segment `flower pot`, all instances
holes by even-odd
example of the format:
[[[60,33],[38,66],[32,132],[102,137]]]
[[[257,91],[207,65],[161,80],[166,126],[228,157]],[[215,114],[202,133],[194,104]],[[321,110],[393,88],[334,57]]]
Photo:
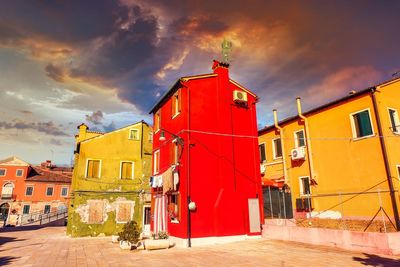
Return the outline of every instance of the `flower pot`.
[[[145,243],[145,247],[147,250],[164,249],[169,248],[170,246],[170,240],[168,239],[148,239],[144,241]]]
[[[111,238],[112,243],[118,243],[119,242],[118,238],[119,240],[119,236],[117,235],[112,235]]]
[[[128,241],[121,240],[120,243],[120,248],[124,250],[131,250],[132,246],[132,244]]]

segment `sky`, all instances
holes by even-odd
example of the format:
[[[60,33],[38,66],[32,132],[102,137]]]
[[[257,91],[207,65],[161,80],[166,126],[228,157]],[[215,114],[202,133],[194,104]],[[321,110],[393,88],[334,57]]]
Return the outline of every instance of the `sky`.
[[[221,42],[225,38],[233,43],[230,65],[230,77],[258,95],[257,117],[259,128],[272,123],[272,109],[277,108],[279,120],[295,114],[295,97],[301,96],[304,111],[346,95],[352,90],[360,90],[391,78],[393,73],[400,70],[399,0],[373,1],[363,0],[341,1],[295,1],[237,0],[225,1],[127,0],[111,1],[50,0],[30,1],[14,0],[0,2],[0,159],[14,155],[33,164],[49,159],[58,164],[70,164],[73,156],[74,138],[79,124],[86,123],[91,130],[106,132],[143,120],[151,123],[150,109],[177,78],[184,76],[211,73],[212,59],[221,60]]]

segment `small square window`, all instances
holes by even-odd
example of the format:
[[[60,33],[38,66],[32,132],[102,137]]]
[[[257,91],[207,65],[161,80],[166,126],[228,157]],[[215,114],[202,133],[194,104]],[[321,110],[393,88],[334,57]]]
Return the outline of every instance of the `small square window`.
[[[282,157],[282,152],[281,139],[279,138],[275,139],[272,140],[273,145],[274,159],[276,159]]]
[[[30,210],[30,205],[24,205],[23,208],[23,214],[29,214]]]
[[[134,140],[139,140],[139,130],[137,129],[130,129],[129,134],[129,139]]]
[[[153,167],[153,174],[158,174],[159,170],[160,158],[160,150],[158,150],[154,152],[154,155],[153,160],[154,158]]]
[[[100,178],[100,162],[101,164],[100,160],[88,160],[87,163],[86,177],[89,178]]]
[[[27,186],[26,189],[26,194],[24,195],[28,196],[32,196],[33,194],[33,186]]]
[[[123,179],[133,179],[133,162],[121,162],[120,178]]]
[[[17,169],[16,171],[16,175],[17,177],[21,177],[23,174],[23,170],[21,169]]]
[[[61,196],[64,197],[68,196],[68,187],[62,187],[61,190]]]
[[[259,145],[260,161],[261,163],[266,161],[266,157],[265,144],[263,143]]]
[[[367,137],[373,135],[373,131],[372,124],[370,117],[370,113],[368,109],[355,113],[351,114],[353,130],[353,136],[354,138],[358,138]]]
[[[154,132],[156,132],[160,130],[161,114],[160,110],[159,110],[155,113],[154,118]]]
[[[173,96],[171,100],[172,112],[172,118],[173,118],[180,114],[181,108],[181,99],[180,90],[178,90]]]
[[[6,172],[6,169],[0,169],[0,176],[5,176]]]
[[[54,188],[52,187],[47,187],[46,192],[46,196],[52,196],[53,194],[53,192]]]

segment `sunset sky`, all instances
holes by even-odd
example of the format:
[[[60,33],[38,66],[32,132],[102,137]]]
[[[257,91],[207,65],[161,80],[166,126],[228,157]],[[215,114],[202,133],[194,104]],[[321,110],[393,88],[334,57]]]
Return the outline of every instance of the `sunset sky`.
[[[0,159],[15,155],[31,163],[38,163],[49,158],[60,164],[70,164],[73,155],[75,127],[84,121],[92,130],[109,131],[142,120],[151,122],[149,110],[176,79],[182,76],[210,73],[212,60],[221,58],[221,42],[225,38],[233,42],[230,72],[231,78],[253,91],[261,98],[258,104],[258,125],[262,127],[272,122],[271,110],[277,107],[280,120],[295,113],[295,96],[301,96],[305,110],[345,95],[352,90],[359,90],[390,78],[400,67],[400,1],[251,1],[174,1],[130,0],[112,1],[48,0],[27,1],[13,0],[0,3]]]

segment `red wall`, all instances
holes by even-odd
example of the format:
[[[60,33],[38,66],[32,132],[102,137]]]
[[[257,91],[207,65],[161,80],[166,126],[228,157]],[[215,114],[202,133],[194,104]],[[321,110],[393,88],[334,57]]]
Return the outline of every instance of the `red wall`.
[[[260,208],[260,224],[262,220],[262,195],[258,154],[256,111],[255,107],[256,99],[248,93],[248,108],[239,107],[233,103],[233,90],[243,90],[228,81],[228,71],[225,67],[215,69],[219,76],[188,80],[181,89],[182,93],[181,114],[171,120],[171,99],[161,106],[161,128],[180,135],[185,141],[184,150],[180,164],[180,183],[179,190],[181,194],[181,218],[179,223],[170,223],[167,228],[171,235],[183,238],[187,237],[187,188],[188,176],[190,180],[190,197],[197,205],[197,210],[191,213],[191,237],[224,236],[249,234],[248,198],[259,198]],[[154,138],[154,150],[161,148],[160,174],[171,165],[169,147],[168,134],[166,134],[167,140],[163,142],[159,142],[159,133],[155,133]],[[218,135],[213,133],[221,133],[226,135]],[[238,134],[247,137],[237,137]],[[188,162],[188,148],[190,154]],[[192,132],[201,131],[206,133]]]

